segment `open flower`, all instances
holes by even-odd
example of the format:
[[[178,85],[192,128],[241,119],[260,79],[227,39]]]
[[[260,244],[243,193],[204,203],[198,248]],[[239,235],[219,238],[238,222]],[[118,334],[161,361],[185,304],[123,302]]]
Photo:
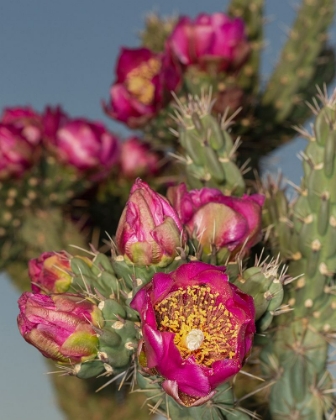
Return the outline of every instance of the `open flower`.
[[[223,268],[199,262],[192,262],[181,266],[170,274],[156,273],[151,282],[137,293],[131,303],[131,307],[137,310],[140,315],[144,342],[140,355],[140,362],[147,373],[158,372],[164,379],[162,386],[165,391],[182,404],[188,406],[199,405],[213,396],[217,386],[228,380],[240,370],[251,347],[255,330],[254,317],[255,311],[252,297],[243,293],[229,282]]]
[[[92,175],[93,179],[102,178],[108,175],[113,165],[117,162],[119,155],[119,143],[118,138],[107,130],[102,123],[89,121],[83,118],[70,119],[60,108],[47,108],[44,119],[45,123],[45,134],[47,145],[61,162],[74,167],[80,171],[84,171]]]
[[[130,194],[129,199],[121,216],[116,233],[116,241],[119,253],[123,255],[130,262],[140,266],[157,265],[163,267],[168,265],[177,255],[177,247],[181,246],[181,240],[183,239],[181,223],[175,211],[169,203],[167,199],[154,191],[145,183],[137,179],[132,188]]]
[[[191,238],[195,239],[202,245],[204,252],[210,253],[214,247],[218,250],[226,247],[230,252],[238,252],[243,246],[246,251],[260,240],[261,232],[261,218],[262,206],[264,202],[264,196],[258,194],[248,195],[238,198],[239,197],[225,196],[220,190],[209,188],[204,188],[197,190],[192,190],[188,192],[185,184],[181,184],[176,187],[171,187],[168,191],[167,196],[180,217],[181,221],[185,226]]]
[[[95,327],[101,328],[104,322],[100,311],[96,305],[78,295],[66,294],[56,294],[52,295],[36,294],[26,292],[20,297],[18,302],[20,310],[18,318],[18,325],[20,333],[26,341],[34,346],[46,357],[62,363],[77,363],[93,359],[97,355],[99,341]]]
[[[248,56],[250,51],[250,46],[246,38],[244,22],[238,18],[232,19],[223,13],[217,13],[210,15],[204,13],[197,16],[193,22],[189,17],[181,17],[175,28],[167,41],[167,47],[180,62],[185,66],[196,65],[202,69],[213,71],[215,69],[218,71],[236,70],[244,63]]]
[[[180,82],[180,71],[171,60],[169,54],[157,54],[146,48],[130,49],[122,48],[116,67],[116,80],[112,86],[110,92],[110,105],[103,103],[104,111],[111,117],[125,123],[132,128],[141,127],[159,111],[167,102],[171,97],[170,92],[175,90]]]

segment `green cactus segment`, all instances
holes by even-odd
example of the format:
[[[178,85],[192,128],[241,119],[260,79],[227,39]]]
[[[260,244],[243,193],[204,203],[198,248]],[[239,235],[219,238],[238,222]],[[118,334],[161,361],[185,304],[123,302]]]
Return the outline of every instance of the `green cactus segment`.
[[[90,181],[83,180],[81,175],[73,168],[67,168],[61,165],[51,156],[42,156],[38,164],[32,167],[22,178],[6,180],[0,183],[0,200],[2,204],[0,212],[0,253],[1,259],[0,268],[5,268],[13,263],[25,266],[29,259],[35,258],[47,250],[69,250],[69,244],[85,247],[85,240],[84,235],[80,233],[76,225],[69,220],[64,213],[63,209],[71,199],[84,191],[92,185]]]
[[[220,386],[216,389],[216,393],[212,399],[202,405],[194,407],[186,407],[182,406],[169,396],[165,394],[160,385],[162,378],[158,376],[149,376],[143,373],[137,372],[137,384],[141,391],[145,391],[147,397],[147,403],[152,413],[166,413],[169,419],[198,420],[248,420],[250,417],[242,411],[235,404],[232,389],[232,384],[228,382]]]
[[[118,278],[125,282],[125,285],[129,291],[127,295],[129,301],[140,289],[151,281],[155,273],[159,272],[168,273],[177,269],[181,265],[187,262],[186,257],[177,256],[169,265],[165,267],[151,266],[145,267],[127,263],[123,256],[115,256],[112,260],[113,268]]]
[[[139,34],[142,46],[148,48],[157,53],[164,51],[165,42],[167,38],[171,33],[177,22],[177,17],[175,16],[165,17],[161,18],[157,13],[151,13],[146,16],[145,23],[145,28]]]
[[[252,49],[250,57],[243,67],[238,77],[238,84],[244,88],[244,90],[250,93],[257,94],[259,90],[259,72],[261,51],[263,47],[263,28],[264,18],[263,16],[264,0],[255,0],[247,2],[244,0],[232,0],[229,6],[228,11],[230,16],[242,18],[246,25],[246,33]]]
[[[203,95],[200,97],[189,97],[187,102],[184,106],[179,100],[176,115],[176,119],[179,125],[179,130],[178,134],[180,143],[186,152],[185,167],[189,181],[195,178],[196,182],[191,181],[192,187],[206,186],[221,189],[226,195],[242,195],[245,189],[245,184],[241,172],[234,162],[236,147],[227,129],[230,123],[224,119],[219,123],[216,118],[211,115],[212,102],[211,101],[211,95]]]
[[[93,259],[92,261],[87,258],[75,257],[71,259],[71,266],[73,279],[72,280],[72,289],[77,292],[89,289],[92,294],[97,293],[105,297],[115,298],[119,298],[122,290],[124,294],[128,292],[125,288],[117,278],[113,270],[111,261],[105,254],[98,253]]]
[[[325,47],[327,37],[326,32],[333,19],[335,8],[335,4],[334,0],[303,0],[301,7],[298,13],[297,18],[290,32],[289,38],[283,49],[279,62],[274,72],[269,81],[265,92],[262,99],[263,111],[268,107],[274,114],[275,121],[280,124],[292,115],[297,106],[298,101],[304,106],[304,100],[309,98],[303,95],[308,86],[315,86],[316,82],[313,77],[315,72],[317,59]],[[333,60],[320,60],[323,66],[331,65]]]
[[[243,292],[250,295],[254,298],[254,303],[256,311],[255,318],[257,322],[257,326],[260,331],[265,331],[271,323],[274,317],[279,311],[282,312],[281,307],[284,295],[283,284],[285,277],[285,269],[280,269],[279,264],[277,260],[272,260],[267,263],[267,259],[258,266],[252,267],[245,270],[239,275],[233,283]]]
[[[265,225],[273,224],[273,241],[270,235],[270,246],[274,252],[280,251],[281,257],[289,262],[288,275],[298,278],[286,286],[284,302],[291,311],[280,316],[272,323],[272,327],[276,327],[261,355],[266,375],[276,380],[270,395],[270,407],[272,419],[299,418],[323,420],[333,408],[332,381],[327,369],[327,354],[329,338],[336,332],[336,303],[333,279],[336,269],[336,195],[335,191],[336,171],[336,130],[336,94],[329,99],[320,93],[319,98],[322,102],[322,108],[318,110],[312,135],[307,133],[308,145],[302,156],[304,173],[301,187],[297,189],[299,194],[292,206],[286,205],[281,189],[272,187],[266,201]],[[279,218],[285,220],[288,232],[284,236]]]
[[[276,380],[271,390],[270,405],[273,419],[278,420],[287,418],[308,419],[323,419],[333,405],[333,396],[329,389],[333,388],[331,376],[325,370],[328,346],[324,337],[317,335],[307,318],[293,322],[290,327],[280,328],[268,345],[268,349],[262,353],[262,361],[266,375]]]

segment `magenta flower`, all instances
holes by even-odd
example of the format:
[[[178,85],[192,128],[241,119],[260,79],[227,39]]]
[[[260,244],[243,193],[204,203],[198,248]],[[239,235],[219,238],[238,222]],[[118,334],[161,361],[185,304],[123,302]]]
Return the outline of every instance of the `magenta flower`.
[[[120,254],[124,255],[126,260],[137,265],[146,266],[154,264],[163,267],[168,265],[177,255],[177,247],[181,246],[181,241],[183,240],[182,227],[181,223],[175,211],[164,197],[150,189],[150,187],[139,179],[137,179],[132,187],[128,201],[119,222],[116,234],[116,243]]]
[[[170,92],[176,90],[180,82],[180,71],[170,59],[170,55],[162,54],[157,54],[146,48],[131,49],[123,48],[118,59],[116,70],[116,80],[112,86],[110,92],[110,105],[103,103],[105,113],[113,118],[123,122],[132,128],[137,128],[142,126],[156,114],[167,102],[171,96]]]
[[[187,17],[181,17],[175,28],[167,41],[167,48],[184,66],[196,65],[202,69],[222,71],[235,70],[241,66],[248,57],[250,50],[250,46],[246,38],[244,22],[238,18],[231,19],[223,13],[216,13],[211,15],[203,14],[198,15],[194,21]]]
[[[110,173],[111,169],[118,159],[119,155],[119,145],[118,138],[107,130],[104,125],[98,122],[91,122],[85,119],[81,118],[71,120],[58,108],[53,110],[48,108],[45,114],[45,133],[48,145],[60,161],[77,169],[91,174],[94,179],[105,177]]]
[[[151,282],[137,293],[131,303],[131,307],[140,313],[143,343],[140,353],[140,362],[147,373],[157,372],[164,378],[163,389],[181,404],[188,406],[198,405],[203,403],[214,395],[217,386],[228,380],[240,370],[251,348],[255,329],[254,318],[255,310],[252,297],[243,293],[235,286],[229,282],[223,268],[199,262],[191,262],[182,266],[168,274],[162,273],[155,274]]]
[[[214,246],[218,250],[226,247],[231,253],[235,253],[243,247],[247,250],[259,241],[261,236],[261,220],[262,206],[264,202],[264,196],[257,194],[249,195],[245,195],[241,198],[228,196],[224,196],[220,190],[209,188],[203,188],[199,190],[192,190],[188,192],[185,184],[180,184],[179,186],[170,188],[167,195],[177,212],[182,222],[185,226],[191,238],[195,239],[202,245],[204,252],[210,253]]]
[[[69,288],[72,281],[70,260],[68,255],[64,250],[59,252],[43,252],[38,258],[30,260],[28,266],[28,270],[32,285],[32,293],[39,293],[44,292],[48,294],[51,293],[65,293]]]
[[[21,178],[27,170],[32,167],[39,157],[40,155],[40,149],[30,142],[27,138],[22,135],[22,130],[16,127],[12,124],[8,124],[0,123],[0,180],[3,180],[11,178]]]
[[[23,137],[27,139],[27,141],[33,145],[37,145],[41,142],[42,136],[42,118],[40,114],[35,111],[30,107],[16,107],[12,108],[8,108],[4,109],[1,119],[1,123],[11,125],[18,129]]]
[[[64,294],[47,295],[30,293],[26,292],[20,297],[18,302],[20,310],[18,318],[18,325],[20,333],[26,341],[34,346],[46,357],[62,363],[78,363],[95,358],[98,350],[98,337],[95,328],[101,328],[104,322],[100,311],[97,306],[82,297],[78,295]]]
[[[136,137],[131,137],[121,144],[120,163],[122,175],[128,178],[134,178],[145,175],[155,175],[159,170],[159,164],[160,156],[151,149],[149,144],[142,141]]]

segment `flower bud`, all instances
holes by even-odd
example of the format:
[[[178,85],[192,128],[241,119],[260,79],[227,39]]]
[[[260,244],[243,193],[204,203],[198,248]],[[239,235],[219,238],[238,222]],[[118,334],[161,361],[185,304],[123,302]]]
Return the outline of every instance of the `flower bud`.
[[[18,302],[20,310],[18,318],[18,325],[20,333],[26,341],[34,346],[46,357],[62,363],[76,363],[94,359],[97,353],[99,342],[95,328],[102,328],[104,321],[102,317],[101,312],[96,305],[78,295],[66,294],[57,294],[51,295],[35,294],[26,292],[20,297]]]
[[[196,240],[202,245],[204,253],[210,253],[215,246],[216,251],[226,247],[231,253],[237,253],[243,246],[246,251],[260,240],[261,232],[261,213],[264,200],[264,196],[256,194],[250,196],[246,195],[240,198],[228,196],[224,196],[220,190],[208,188],[203,188],[199,190],[192,190],[188,192],[184,183],[176,187],[171,187],[168,191],[167,196],[180,217],[181,221],[185,226],[191,238]]]
[[[135,178],[139,176],[148,175],[154,175],[158,172],[159,168],[159,155],[151,150],[149,144],[143,142],[136,137],[131,137],[121,144],[121,148],[120,159],[120,163],[122,175],[128,178]]]
[[[32,285],[32,293],[39,293],[43,292],[48,294],[53,293],[65,293],[69,288],[72,281],[70,260],[67,253],[63,251],[58,252],[43,252],[38,258],[30,260],[28,266],[28,270]]]
[[[5,124],[9,124],[20,130],[22,136],[27,139],[27,141],[33,145],[36,145],[40,143],[42,138],[42,118],[40,114],[39,114],[30,107],[16,107],[12,108],[6,108],[2,115],[1,122]]]
[[[246,60],[250,51],[250,46],[246,38],[244,22],[238,18],[231,19],[223,13],[217,13],[209,15],[203,13],[197,16],[193,22],[189,17],[181,17],[175,28],[167,41],[167,47],[178,60],[185,66],[195,65],[201,69],[206,71],[208,70],[213,72],[213,68],[219,71],[237,70]]]
[[[85,119],[70,119],[58,108],[55,109],[47,108],[45,115],[45,126],[46,139],[48,146],[62,163],[72,166],[80,171],[92,174],[94,179],[105,177],[108,175],[113,165],[117,162],[119,155],[119,143],[117,137],[108,131],[101,122],[91,122]]]
[[[27,170],[33,165],[40,153],[36,153],[36,148],[27,138],[23,136],[20,129],[11,124],[6,124],[0,123],[0,180],[4,180],[12,177],[17,178],[22,177]]]
[[[141,266],[156,265],[163,267],[171,263],[177,254],[176,248],[180,246],[183,238],[181,223],[175,211],[164,197],[150,189],[150,187],[139,179],[137,179],[131,190],[129,199],[123,212],[119,222],[116,234],[116,242],[119,253],[123,255],[128,262]]]

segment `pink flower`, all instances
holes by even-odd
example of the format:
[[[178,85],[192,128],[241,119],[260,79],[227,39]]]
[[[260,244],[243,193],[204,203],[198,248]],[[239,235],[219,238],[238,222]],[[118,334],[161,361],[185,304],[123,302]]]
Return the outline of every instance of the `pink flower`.
[[[146,48],[131,49],[123,48],[118,59],[116,70],[116,80],[112,86],[110,92],[110,105],[103,103],[105,113],[113,118],[126,123],[129,127],[134,128],[141,127],[157,113],[167,102],[171,97],[170,92],[176,90],[180,82],[180,71],[171,60],[169,55],[163,54],[157,54]]]
[[[191,262],[181,266],[176,270],[168,274],[162,273],[155,274],[151,282],[138,292],[131,303],[131,307],[140,313],[143,343],[140,353],[140,362],[147,373],[158,372],[164,379],[162,385],[165,391],[183,405],[190,406],[202,404],[214,395],[217,386],[228,380],[238,372],[251,348],[255,329],[254,318],[255,310],[252,297],[243,293],[229,282],[223,268],[199,262]]]
[[[128,178],[135,178],[139,176],[146,175],[154,175],[158,172],[159,168],[159,162],[160,158],[158,154],[152,151],[149,144],[142,141],[136,137],[131,137],[121,144],[120,162],[122,175]]]
[[[60,161],[66,164],[74,167],[81,171],[90,173],[95,179],[107,176],[118,159],[119,155],[119,147],[118,138],[107,130],[104,125],[98,122],[92,122],[82,118],[71,119],[58,108],[55,109],[47,108],[45,115],[45,133],[48,145]]]
[[[213,71],[214,67],[218,71],[226,71],[236,69],[242,65],[249,55],[250,47],[245,34],[245,27],[244,23],[241,19],[237,18],[232,19],[223,13],[216,13],[211,15],[205,14],[198,15],[194,21],[187,17],[181,17],[175,28],[167,41],[167,48],[184,66],[196,65],[205,70],[211,69]]]
[[[139,179],[137,179],[132,187],[128,201],[119,222],[116,234],[116,243],[120,254],[124,255],[126,260],[137,265],[146,266],[154,264],[163,267],[168,265],[177,255],[177,247],[181,246],[181,242],[183,239],[181,223],[175,211],[164,197],[150,189],[150,187]]]
[[[98,350],[98,337],[95,328],[101,328],[104,322],[100,311],[97,306],[82,297],[78,295],[64,294],[47,295],[30,293],[26,292],[20,297],[18,302],[20,310],[18,318],[18,325],[20,333],[26,341],[34,346],[46,357],[62,363],[78,363],[95,358]]]
[[[1,123],[11,125],[18,129],[23,137],[27,139],[27,141],[33,145],[37,145],[41,142],[42,136],[42,118],[40,114],[35,111],[30,107],[16,107],[12,108],[8,108],[4,109],[1,119]]]
[[[218,250],[222,248],[226,248],[231,252],[237,252],[243,247],[247,250],[259,241],[261,236],[261,218],[262,206],[264,202],[264,196],[258,194],[246,195],[240,198],[228,196],[224,196],[220,190],[209,188],[203,188],[199,190],[192,190],[188,192],[185,184],[181,184],[176,187],[171,187],[168,191],[167,196],[180,217],[188,232],[191,238],[195,239],[202,245],[204,252],[210,253],[214,246]]]
[[[38,293],[44,292],[47,293],[65,293],[69,288],[72,281],[70,260],[68,254],[63,251],[58,252],[43,252],[38,258],[30,260],[28,266],[28,270],[32,285],[32,293]]]
[[[22,134],[22,130],[11,124],[0,123],[0,180],[3,180],[11,178],[21,178],[27,170],[32,167],[39,157],[41,151],[25,137]]]

